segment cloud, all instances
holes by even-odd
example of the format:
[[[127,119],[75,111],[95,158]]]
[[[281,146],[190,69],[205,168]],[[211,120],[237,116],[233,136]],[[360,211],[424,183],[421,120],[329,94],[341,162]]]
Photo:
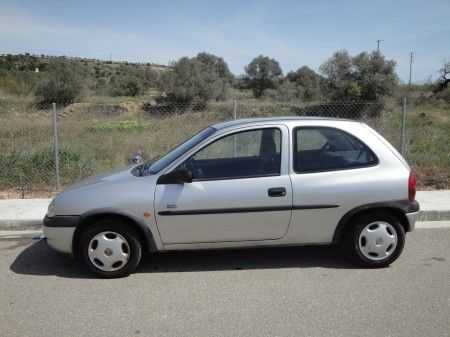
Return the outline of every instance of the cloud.
[[[21,52],[37,50],[41,53],[68,54],[75,56],[80,56],[104,58],[109,58],[112,53],[115,58],[134,60],[165,63],[174,58],[174,55],[191,52],[182,48],[173,48],[169,46],[158,36],[136,34],[110,28],[73,27],[34,15],[19,9],[4,6],[0,4],[0,40],[2,40],[2,48],[6,48],[8,52]],[[157,55],[151,55],[153,51],[157,51]]]
[[[77,28],[64,26],[53,22],[50,20],[45,20],[37,16],[32,15],[27,12],[0,5],[0,34],[5,37],[28,38],[32,37],[42,39],[58,38],[62,37],[69,38],[84,38],[88,37],[91,39],[106,38],[117,37],[121,39],[128,39],[135,40],[139,37],[122,32],[106,30],[97,30]]]

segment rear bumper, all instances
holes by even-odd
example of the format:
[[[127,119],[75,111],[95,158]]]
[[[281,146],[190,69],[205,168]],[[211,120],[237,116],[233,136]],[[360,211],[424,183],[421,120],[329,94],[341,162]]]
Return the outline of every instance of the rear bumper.
[[[43,223],[43,232],[47,240],[48,245],[53,249],[58,252],[66,254],[73,254],[73,245],[72,247],[74,232],[80,221],[80,216],[57,216],[49,218],[50,217],[45,216]]]
[[[415,230],[415,224],[418,218],[420,212],[418,210],[417,212],[407,213],[405,214],[408,221],[409,226],[408,227],[408,232]]]
[[[419,214],[420,206],[416,199],[414,201],[409,203],[409,204],[405,209],[405,215],[408,221],[408,232],[412,232],[415,228],[415,224],[418,218]]]

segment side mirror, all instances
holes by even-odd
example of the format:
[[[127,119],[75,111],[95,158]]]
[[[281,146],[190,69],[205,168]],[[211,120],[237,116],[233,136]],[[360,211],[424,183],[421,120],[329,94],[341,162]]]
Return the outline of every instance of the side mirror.
[[[157,184],[170,184],[187,183],[191,183],[193,180],[193,176],[191,172],[185,169],[177,169],[167,174],[163,175],[158,178]]]
[[[189,171],[185,169],[176,169],[175,171],[171,172],[176,182],[183,183],[192,183],[193,179],[193,177],[192,172]]]

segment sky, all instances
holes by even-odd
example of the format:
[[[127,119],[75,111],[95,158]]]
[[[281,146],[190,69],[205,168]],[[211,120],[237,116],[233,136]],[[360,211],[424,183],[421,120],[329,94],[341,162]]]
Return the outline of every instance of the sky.
[[[25,53],[59,55],[167,64],[184,56],[194,56],[199,52],[204,51],[223,57],[234,74],[243,74],[245,65],[260,54],[276,59],[285,73],[306,65],[317,71],[322,63],[338,50],[346,49],[353,55],[363,51],[374,51],[377,46],[376,40],[381,39],[380,50],[388,58],[397,62],[397,73],[402,82],[407,82],[409,75],[409,53],[414,52],[412,82],[421,83],[431,78],[436,79],[444,61],[450,60],[450,0],[344,1],[299,0],[255,1],[236,0],[206,1],[144,1],[86,0],[66,1],[20,0],[10,1],[0,0],[0,53]]]

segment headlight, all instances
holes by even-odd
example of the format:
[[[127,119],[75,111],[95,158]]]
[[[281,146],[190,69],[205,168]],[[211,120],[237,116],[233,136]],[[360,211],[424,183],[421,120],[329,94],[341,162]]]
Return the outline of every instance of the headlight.
[[[48,207],[47,214],[48,217],[53,217],[55,214],[55,208],[54,201],[52,200]]]

